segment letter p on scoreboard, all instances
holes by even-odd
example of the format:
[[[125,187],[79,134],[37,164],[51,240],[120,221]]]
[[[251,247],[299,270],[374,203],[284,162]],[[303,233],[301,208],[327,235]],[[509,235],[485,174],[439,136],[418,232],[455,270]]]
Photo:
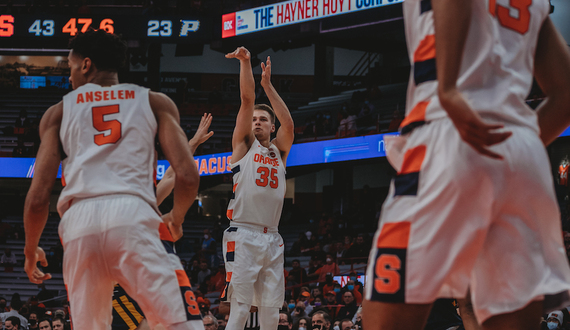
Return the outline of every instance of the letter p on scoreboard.
[[[222,38],[226,38],[235,36],[236,34],[236,19],[235,11],[234,13],[226,14],[222,16]]]

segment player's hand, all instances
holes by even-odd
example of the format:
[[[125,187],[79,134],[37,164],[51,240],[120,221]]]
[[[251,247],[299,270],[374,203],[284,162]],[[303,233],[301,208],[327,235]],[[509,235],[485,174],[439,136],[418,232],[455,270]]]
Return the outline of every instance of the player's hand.
[[[244,47],[238,47],[234,52],[226,54],[225,57],[228,58],[235,58],[241,61],[249,61],[251,57],[251,55],[249,51]]]
[[[485,123],[479,115],[469,106],[467,102],[459,92],[455,90],[445,95],[439,94],[441,103],[444,108],[453,122],[462,139],[472,147],[480,154],[496,159],[503,160],[502,156],[490,150],[489,147],[504,141],[512,135],[512,132],[494,132],[492,131],[505,127],[501,124],[491,124]]]
[[[258,312],[258,307],[254,306],[251,306],[250,309],[250,313],[253,313]]]
[[[266,63],[262,62],[261,63],[262,75],[261,84],[263,87],[268,86],[271,84],[271,63],[270,56],[268,56],[267,59]]]
[[[208,130],[211,124],[213,118],[211,114],[209,113],[204,113],[199,124],[199,126],[194,136],[189,142],[190,146],[194,144],[199,145],[203,143],[209,139],[214,133],[213,131],[208,132]]]
[[[44,250],[40,247],[37,247],[35,253],[30,255],[26,255],[24,268],[29,278],[30,282],[36,284],[40,284],[44,281],[52,278],[51,274],[47,273],[44,274],[37,266],[38,261],[45,268],[48,264]]]
[[[166,224],[169,231],[174,241],[175,242],[179,240],[183,235],[183,232],[182,223],[178,224],[175,223],[173,217],[172,212],[170,212],[162,216],[162,221]]]

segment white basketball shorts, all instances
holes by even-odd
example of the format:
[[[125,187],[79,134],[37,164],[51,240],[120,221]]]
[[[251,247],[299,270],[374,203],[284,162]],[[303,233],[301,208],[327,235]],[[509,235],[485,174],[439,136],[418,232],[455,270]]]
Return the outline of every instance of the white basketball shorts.
[[[494,315],[508,313],[521,309],[532,301],[544,299],[546,308],[565,306],[569,304],[570,272],[562,238],[559,209],[555,198],[552,175],[546,151],[536,132],[526,127],[508,126],[504,129],[514,132],[511,137],[490,149],[504,156],[504,160],[496,160],[479,154],[461,139],[451,120],[446,118],[431,122],[415,129],[407,135],[395,138],[388,146],[389,159],[398,172],[391,184],[389,195],[384,204],[370,255],[365,292],[366,300],[418,304],[432,303],[438,298],[464,298],[469,287],[476,315],[480,323]]]
[[[269,228],[256,225],[239,223],[232,221],[229,228],[224,232],[223,241],[223,250],[226,272],[226,286],[221,296],[222,300],[230,302],[232,298],[236,298],[238,302],[260,307],[270,307],[281,308],[285,297],[284,266],[284,243],[276,228]]]
[[[179,259],[173,254],[168,254],[160,239],[159,228],[162,221],[158,214],[142,199],[133,195],[109,195],[77,201],[73,203],[63,216],[59,226],[59,234],[64,247],[63,274],[70,302],[72,321],[75,329],[110,330],[112,315],[112,300],[114,283],[119,283],[125,290],[141,307],[151,327],[159,323],[169,329],[204,329],[198,306],[188,280],[182,269]]]

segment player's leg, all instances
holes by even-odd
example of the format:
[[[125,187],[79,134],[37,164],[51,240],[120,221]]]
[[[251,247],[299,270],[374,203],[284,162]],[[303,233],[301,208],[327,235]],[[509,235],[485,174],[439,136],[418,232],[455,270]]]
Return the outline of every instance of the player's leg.
[[[481,330],[481,325],[477,321],[473,308],[470,291],[469,291],[467,295],[464,299],[458,299],[459,309],[461,318],[464,326],[466,330]]]
[[[241,330],[244,328],[248,318],[250,315],[250,311],[251,305],[243,303],[238,302],[236,298],[232,298],[230,304],[230,315],[226,327],[227,330]]]
[[[245,327],[256,292],[254,285],[258,279],[259,274],[262,268],[264,246],[260,234],[249,228],[231,226],[224,233],[222,247],[226,270],[226,287],[222,295],[222,300],[230,302],[230,312],[228,322],[226,329],[231,330],[241,330]]]
[[[70,303],[71,319],[74,328],[80,329],[107,330],[112,320],[112,309],[111,298],[113,294],[113,284],[107,270],[101,248],[99,235],[89,235],[64,243],[65,251],[63,263],[63,273]]]
[[[112,228],[107,231],[106,240],[109,253],[108,261],[110,272],[116,280],[125,290],[141,307],[151,328],[160,323],[167,329],[204,329],[197,303],[192,291],[181,289],[190,285],[184,273],[176,270],[183,266],[174,267],[174,255],[167,253],[159,237],[159,225],[161,221],[152,208],[141,200],[122,200],[123,209],[129,210],[133,225]]]
[[[485,330],[536,330],[540,321],[543,309],[543,301],[536,301],[531,303],[523,309],[510,313],[493,316],[484,322],[482,328]]]
[[[260,306],[258,313],[260,328],[260,330],[270,330],[277,329],[279,321],[279,308],[271,307],[266,307]]]
[[[362,316],[363,328],[368,329],[397,330],[419,330],[423,329],[428,318],[432,304],[415,304],[393,303],[389,303],[365,300],[363,304]]]
[[[280,234],[276,232],[264,234],[262,237],[266,245],[265,250],[264,265],[259,275],[258,280],[255,285],[255,289],[261,297],[261,302],[258,313],[261,330],[272,330],[277,328],[279,319],[279,310],[285,299],[284,258],[284,243]]]

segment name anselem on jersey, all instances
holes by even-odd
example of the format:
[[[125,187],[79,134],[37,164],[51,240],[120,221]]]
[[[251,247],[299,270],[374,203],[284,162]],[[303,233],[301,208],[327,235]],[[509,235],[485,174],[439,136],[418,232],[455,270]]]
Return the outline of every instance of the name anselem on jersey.
[[[76,102],[77,104],[87,102],[94,102],[112,100],[126,100],[135,98],[135,90],[117,90],[119,91],[111,90],[107,91],[94,91],[81,93],[77,94],[77,98]]]

